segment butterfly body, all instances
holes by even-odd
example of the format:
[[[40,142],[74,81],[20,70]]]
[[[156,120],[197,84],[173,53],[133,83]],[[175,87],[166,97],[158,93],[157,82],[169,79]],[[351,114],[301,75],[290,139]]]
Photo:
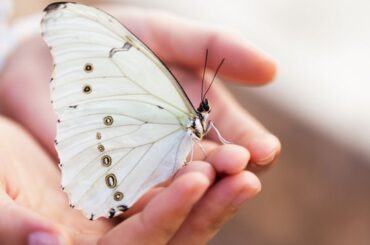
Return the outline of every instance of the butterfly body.
[[[172,74],[152,51],[127,29],[111,16],[100,10],[80,4],[60,2],[52,4],[45,9],[45,15],[41,24],[43,36],[50,49],[54,59],[54,70],[50,85],[51,98],[54,110],[58,118],[55,144],[58,152],[62,174],[61,182],[63,189],[69,196],[70,206],[81,210],[85,216],[92,220],[102,217],[112,218],[126,211],[149,189],[171,177],[185,162],[188,155],[192,150],[193,142],[202,139],[212,126],[208,118],[210,111],[207,99],[202,98],[199,108],[195,109],[183,89]]]

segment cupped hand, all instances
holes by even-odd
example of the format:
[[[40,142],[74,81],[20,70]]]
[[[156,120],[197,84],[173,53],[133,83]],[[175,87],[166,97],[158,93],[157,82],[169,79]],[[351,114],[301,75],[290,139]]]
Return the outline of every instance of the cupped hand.
[[[204,244],[211,239],[222,226],[246,200],[254,196],[260,189],[260,183],[257,177],[251,172],[243,171],[249,159],[249,154],[244,148],[235,145],[217,146],[211,143],[204,143],[209,154],[204,161],[193,161],[179,171],[174,178],[170,180],[164,185],[154,188],[145,195],[125,215],[110,220],[103,218],[93,221],[88,220],[80,211],[69,207],[67,197],[60,187],[60,172],[49,156],[25,130],[8,120],[0,118],[0,180],[0,244],[97,244],[179,244]],[[194,158],[201,159],[202,153],[197,152]],[[216,182],[216,176],[224,176]]]
[[[89,221],[77,210],[69,208],[66,195],[62,192],[59,185],[60,175],[55,163],[55,152],[53,144],[56,120],[50,104],[48,83],[52,69],[52,61],[48,49],[39,36],[23,43],[12,56],[0,79],[0,104],[5,115],[12,118],[24,127],[37,139],[38,143],[18,126],[3,119],[0,122],[0,174],[0,240],[1,244],[13,243],[17,244],[49,238],[62,238],[65,243],[90,244],[97,242],[104,244],[143,244],[203,244],[213,237],[225,221],[233,215],[240,205],[260,190],[259,180],[254,174],[245,170],[248,162],[263,165],[271,163],[280,151],[280,142],[241,107],[223,87],[219,82],[213,86],[208,95],[212,108],[212,118],[223,136],[228,140],[241,146],[231,145],[217,146],[217,136],[211,133],[208,141],[203,143],[207,153],[205,160],[202,153],[197,153],[193,161],[179,171],[175,178],[149,192],[122,217],[111,220],[100,219],[93,222]],[[171,68],[196,106],[199,102],[201,74],[203,68],[205,49],[209,49],[209,69],[213,71],[223,57],[227,59],[219,74],[222,78],[245,84],[261,85],[271,80],[275,73],[275,65],[270,59],[233,34],[220,30],[185,21],[162,13],[124,8],[113,8],[120,20],[154,50]]]
[[[123,7],[102,6],[114,15],[140,38],[160,57],[169,65],[197,108],[200,100],[201,80],[201,75],[204,65],[205,51],[209,49],[209,71],[215,70],[222,58],[227,59],[220,71],[219,76],[228,81],[232,81],[245,85],[262,85],[274,79],[276,68],[274,62],[268,57],[232,32],[177,18],[168,14],[147,10]],[[55,123],[56,119],[50,104],[48,80],[50,80],[52,69],[52,60],[48,49],[40,36],[23,43],[11,57],[5,70],[0,77],[0,102],[3,112],[23,125],[55,156],[53,143],[55,135]],[[272,162],[280,152],[280,144],[277,138],[270,133],[240,106],[221,84],[216,83],[211,89],[207,96],[211,104],[212,110],[211,117],[222,134],[227,140],[244,147],[250,152],[251,162],[261,165],[266,165]],[[208,138],[217,141],[216,135],[211,133]]]

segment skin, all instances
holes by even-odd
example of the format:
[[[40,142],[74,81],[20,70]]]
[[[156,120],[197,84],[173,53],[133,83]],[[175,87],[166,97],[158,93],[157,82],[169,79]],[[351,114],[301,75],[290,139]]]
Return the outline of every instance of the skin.
[[[212,108],[211,118],[216,124],[223,136],[235,144],[219,146],[215,133],[211,132],[202,144],[206,149],[207,157],[199,149],[195,150],[194,160],[178,172],[174,178],[153,189],[140,199],[137,204],[121,217],[112,220],[102,219],[92,222],[87,219],[77,210],[69,208],[67,197],[59,187],[60,173],[56,165],[56,155],[53,144],[56,118],[51,108],[48,90],[48,83],[52,69],[52,61],[47,47],[38,36],[20,46],[10,59],[0,78],[0,104],[5,116],[0,119],[0,215],[0,244],[25,244],[33,239],[31,234],[49,234],[51,238],[60,239],[66,244],[129,244],[133,241],[137,244],[206,244],[245,202],[257,194],[261,188],[260,182],[254,173],[246,170],[247,165],[266,166],[275,160],[280,151],[280,142],[239,105],[221,84],[215,83],[207,96]],[[203,68],[205,49],[209,49],[209,70],[213,71],[224,56],[226,61],[219,74],[221,78],[245,85],[264,85],[274,78],[276,70],[274,61],[231,32],[197,24],[162,13],[152,11],[105,6],[112,14],[116,16],[168,64],[196,106],[199,102],[201,73]]]

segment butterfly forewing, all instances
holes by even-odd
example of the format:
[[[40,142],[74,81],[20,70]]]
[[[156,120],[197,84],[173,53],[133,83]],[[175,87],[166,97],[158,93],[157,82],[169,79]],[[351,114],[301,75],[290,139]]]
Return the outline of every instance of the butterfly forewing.
[[[113,217],[134,204],[147,190],[171,176],[182,164],[191,149],[192,136],[186,128],[191,119],[196,115],[194,109],[180,85],[158,58],[141,42],[115,19],[107,14],[94,8],[72,3],[51,4],[46,10],[46,14],[42,22],[43,35],[52,52],[55,66],[51,83],[51,97],[58,119],[56,145],[59,155],[62,172],[62,185],[69,196],[71,205],[82,210],[87,217],[94,219],[102,216]]]

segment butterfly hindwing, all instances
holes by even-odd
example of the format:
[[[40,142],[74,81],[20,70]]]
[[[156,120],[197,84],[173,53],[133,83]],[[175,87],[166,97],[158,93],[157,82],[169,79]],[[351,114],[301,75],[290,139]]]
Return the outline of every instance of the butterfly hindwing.
[[[51,96],[58,119],[56,146],[60,158],[62,173],[62,185],[69,196],[71,205],[82,210],[87,217],[94,219],[102,216],[113,217],[134,204],[147,190],[171,176],[181,166],[191,149],[192,136],[186,128],[190,120],[195,114],[193,107],[177,81],[154,54],[132,34],[111,16],[94,8],[72,3],[51,4],[46,10],[46,14],[42,22],[43,35],[53,55],[55,67],[51,83]]]

